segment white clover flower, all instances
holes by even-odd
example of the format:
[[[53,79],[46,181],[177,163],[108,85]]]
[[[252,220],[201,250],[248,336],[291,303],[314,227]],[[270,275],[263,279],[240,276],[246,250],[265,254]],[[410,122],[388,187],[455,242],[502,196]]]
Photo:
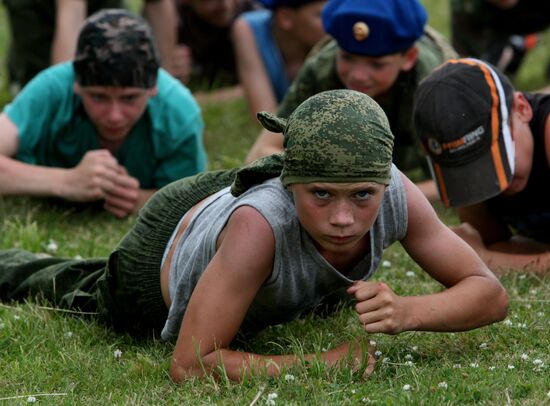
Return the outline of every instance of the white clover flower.
[[[372,340],[370,340],[369,343],[371,346],[376,346],[376,341]]]
[[[57,252],[58,248],[58,245],[55,240],[51,239],[50,239],[46,247],[46,250],[49,252],[53,253]]]
[[[116,349],[113,354],[116,359],[121,358],[122,355],[122,351],[120,349]]]
[[[363,397],[361,400],[361,401],[366,403],[370,402],[370,399],[367,397]]]
[[[290,382],[290,381],[294,381],[295,379],[295,377],[291,374],[286,374],[284,377],[285,381]]]
[[[550,391],[548,392],[547,393],[547,397],[549,397],[550,399]]]
[[[412,271],[407,271],[406,274],[407,277],[414,277],[417,275]]]
[[[537,290],[536,289],[532,289],[528,292],[532,295],[536,295],[537,294]]]
[[[382,363],[388,363],[390,360],[390,358],[386,357],[382,359]]]
[[[479,347],[481,349],[488,349],[488,344],[484,342],[480,344]]]
[[[447,382],[443,381],[444,382],[440,382],[438,385],[439,388],[447,389],[448,387],[448,386]]]
[[[14,315],[13,318],[15,320],[20,320],[20,316],[18,315]]]
[[[493,371],[497,368],[495,366],[491,366],[488,368],[490,371]]]
[[[406,354],[404,358],[408,360],[412,360],[413,358],[414,357],[410,354]]]
[[[376,358],[380,357],[382,354],[382,352],[378,350],[377,349],[374,354]]]
[[[36,397],[35,397],[31,395],[32,396],[28,396],[27,399],[27,403],[33,403],[37,401]]]
[[[543,363],[544,362],[540,359],[535,359],[534,361],[533,359],[533,364],[536,365],[542,365]]]
[[[0,323],[0,329],[1,329],[5,328],[5,323]]]
[[[413,349],[411,350],[415,352],[418,351],[418,346],[414,346],[410,349]]]
[[[277,393],[269,393],[267,397],[266,404],[272,406],[276,404],[275,399],[277,399],[278,395]]]
[[[356,390],[355,389],[351,389],[351,393],[354,394],[356,394]]]
[[[544,316],[544,312],[539,312],[538,311],[537,316],[542,317]]]
[[[411,385],[407,384],[406,383],[403,387],[403,390],[406,391],[410,391],[411,389]]]
[[[477,363],[470,363],[470,367],[474,368],[478,368],[479,366],[479,364]]]
[[[507,319],[502,323],[507,326],[512,326],[513,324],[511,320],[509,319]]]
[[[73,336],[73,332],[69,331],[67,332],[63,335],[67,338],[71,338]]]
[[[508,365],[508,369],[511,370],[515,369],[515,366],[513,365]]]
[[[454,363],[453,368],[457,369],[462,367],[461,364],[455,364]]]
[[[526,274],[521,274],[520,276],[519,274],[519,279],[526,279]]]
[[[411,361],[409,360],[405,362],[405,365],[409,366],[413,366],[415,364]]]
[[[523,360],[528,360],[529,358],[528,354],[524,353],[522,353],[520,357]]]
[[[81,260],[84,258],[80,255],[78,254],[74,256],[74,259],[77,260]]]
[[[382,261],[382,267],[386,268],[390,268],[392,265],[390,261],[386,260]]]

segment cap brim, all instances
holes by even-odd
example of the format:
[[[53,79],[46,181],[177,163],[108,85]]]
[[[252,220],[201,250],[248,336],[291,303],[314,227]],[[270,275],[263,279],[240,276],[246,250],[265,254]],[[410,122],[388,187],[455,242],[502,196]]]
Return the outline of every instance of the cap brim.
[[[490,149],[475,160],[465,165],[455,166],[443,166],[428,158],[433,178],[436,182],[441,199],[447,207],[459,207],[472,205],[482,202],[499,194],[508,187],[512,179],[513,174],[509,165],[504,144],[499,142],[499,151]]]

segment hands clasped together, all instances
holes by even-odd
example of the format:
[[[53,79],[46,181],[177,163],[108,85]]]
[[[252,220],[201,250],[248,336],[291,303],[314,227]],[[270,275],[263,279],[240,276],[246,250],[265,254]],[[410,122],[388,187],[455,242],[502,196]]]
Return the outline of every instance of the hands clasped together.
[[[116,159],[107,149],[88,151],[78,165],[65,173],[60,190],[60,196],[70,201],[83,202],[105,199],[104,209],[119,217],[125,217],[134,211],[138,201],[140,185],[137,179],[129,175],[125,167],[121,166]]]

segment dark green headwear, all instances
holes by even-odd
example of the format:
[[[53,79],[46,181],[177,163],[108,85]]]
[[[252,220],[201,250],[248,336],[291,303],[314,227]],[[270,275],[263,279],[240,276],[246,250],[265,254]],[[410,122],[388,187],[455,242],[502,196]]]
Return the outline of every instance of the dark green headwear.
[[[393,142],[393,138],[387,118],[380,106],[370,97],[362,93],[350,90],[333,90],[317,94],[304,101],[286,120],[265,112],[258,113],[258,119],[265,128],[273,132],[282,132],[284,136],[284,161],[281,179],[285,186],[294,183],[328,182],[335,183],[372,182],[388,185],[390,181]]]
[[[149,26],[144,19],[122,9],[105,9],[93,14],[87,19],[79,35],[76,53],[73,65],[75,70],[76,80],[81,86],[113,86],[150,88],[156,85],[157,74],[159,66],[159,58]]]

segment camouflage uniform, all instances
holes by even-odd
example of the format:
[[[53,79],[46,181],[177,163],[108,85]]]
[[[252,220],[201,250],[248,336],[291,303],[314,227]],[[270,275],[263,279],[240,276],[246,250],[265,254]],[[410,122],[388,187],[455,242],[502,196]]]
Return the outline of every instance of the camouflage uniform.
[[[505,10],[497,7],[486,0],[451,0],[452,45],[461,56],[468,56],[477,57],[493,64],[508,74],[514,74],[519,68],[527,49],[524,39],[525,35],[536,33],[546,29],[550,24],[550,2],[538,0],[519,0],[518,4],[511,9]],[[511,62],[498,64],[505,47],[514,52]]]
[[[5,6],[10,27],[10,41],[7,59],[9,80],[16,87],[21,88],[40,71],[50,66],[52,41],[54,36],[56,11],[55,0],[3,0]],[[87,2],[88,16],[103,8],[120,8],[124,5],[124,0],[96,0]]]
[[[452,48],[441,35],[431,28],[427,27],[424,34],[416,43],[419,52],[417,63],[411,71],[401,73],[396,82],[385,95],[376,100],[380,105],[388,117],[392,132],[395,136],[394,157],[394,162],[401,170],[409,170],[418,168],[419,164],[424,164],[425,160],[423,151],[413,136],[412,109],[413,96],[419,82],[434,68],[446,60],[457,56]],[[345,87],[338,76],[336,68],[336,56],[339,46],[333,39],[320,49],[318,53],[308,58],[280,105],[277,114],[282,117],[286,117],[303,101],[314,94],[331,89],[341,89]]]

